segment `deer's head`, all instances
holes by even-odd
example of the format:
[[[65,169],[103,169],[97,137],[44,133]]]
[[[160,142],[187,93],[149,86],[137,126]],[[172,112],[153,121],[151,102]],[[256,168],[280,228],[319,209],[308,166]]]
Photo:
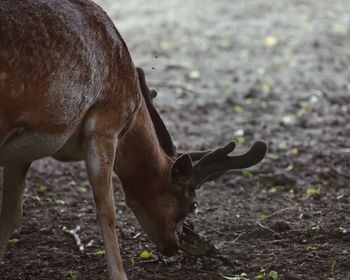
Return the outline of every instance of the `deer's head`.
[[[234,169],[240,169],[249,167],[258,163],[263,159],[267,150],[267,145],[261,141],[257,141],[246,154],[228,156],[235,148],[235,143],[231,142],[223,147],[211,151],[207,151],[188,153],[177,153],[172,141],[170,135],[153,104],[152,100],[156,95],[155,91],[149,89],[146,83],[144,73],[141,68],[137,68],[142,94],[152,121],[160,145],[166,157],[162,172],[153,178],[145,181],[145,184],[142,199],[135,196],[127,198],[128,205],[132,208],[136,216],[146,232],[163,254],[170,256],[176,253],[182,247],[181,242],[183,223],[188,214],[194,211],[197,205],[196,200],[196,191],[201,185],[207,181],[216,179],[228,171]],[[156,191],[147,191],[149,188]]]

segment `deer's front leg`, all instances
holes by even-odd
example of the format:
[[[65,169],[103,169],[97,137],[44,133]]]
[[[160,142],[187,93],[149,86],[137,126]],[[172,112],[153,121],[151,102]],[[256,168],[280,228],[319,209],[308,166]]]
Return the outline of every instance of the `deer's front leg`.
[[[92,135],[88,140],[86,153],[86,161],[88,173],[93,192],[96,207],[97,217],[101,227],[107,258],[107,267],[110,280],[126,280],[127,278],[123,266],[118,243],[115,227],[115,210],[114,195],[112,183],[112,175],[117,141],[115,137],[107,137],[99,135]]]
[[[30,166],[30,163],[24,163],[26,164],[13,165],[4,167],[4,177],[3,190],[2,207],[0,217],[0,260],[2,259],[7,243],[16,226],[17,226],[21,218],[22,214],[22,201],[23,193],[25,186],[25,181],[27,172]]]

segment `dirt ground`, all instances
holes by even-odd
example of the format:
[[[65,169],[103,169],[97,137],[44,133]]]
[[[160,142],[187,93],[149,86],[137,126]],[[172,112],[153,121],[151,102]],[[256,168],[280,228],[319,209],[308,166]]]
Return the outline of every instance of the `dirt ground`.
[[[278,279],[350,280],[350,80],[350,1],[304,0],[275,1],[271,0],[192,0],[150,1],[134,0],[124,1],[98,0],[112,18],[127,43],[135,63],[145,69],[150,85],[159,91],[155,101],[179,149],[184,151],[214,147],[233,139],[240,144],[239,150],[247,149],[255,139],[263,139],[269,143],[269,152],[265,161],[245,172],[232,172],[217,181],[206,184],[198,191],[199,213],[189,217],[197,231],[215,244],[224,258],[178,256],[165,260],[157,257],[142,262],[137,256],[145,249],[156,254],[156,249],[143,232],[131,211],[126,207],[121,189],[115,177],[115,197],[117,202],[118,230],[124,263],[129,279],[197,280],[241,276],[233,279],[266,279],[271,271],[278,272]],[[103,246],[83,163],[63,164],[47,159],[35,163],[28,178],[28,186],[25,195],[23,223],[16,230],[0,268],[0,279],[26,280],[57,279],[106,279],[105,257],[99,253]],[[85,246],[89,244],[84,254],[80,254],[73,238],[63,228],[70,230],[81,226],[79,234]]]

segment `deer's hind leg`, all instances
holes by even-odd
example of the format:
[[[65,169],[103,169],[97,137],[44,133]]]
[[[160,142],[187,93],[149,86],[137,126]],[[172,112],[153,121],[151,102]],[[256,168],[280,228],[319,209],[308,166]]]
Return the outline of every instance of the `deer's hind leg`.
[[[6,166],[4,168],[4,177],[2,201],[2,206],[0,214],[0,260],[2,259],[7,243],[16,226],[17,226],[20,221],[22,214],[22,199],[25,186],[26,175],[30,166],[30,163],[22,163],[22,164]]]

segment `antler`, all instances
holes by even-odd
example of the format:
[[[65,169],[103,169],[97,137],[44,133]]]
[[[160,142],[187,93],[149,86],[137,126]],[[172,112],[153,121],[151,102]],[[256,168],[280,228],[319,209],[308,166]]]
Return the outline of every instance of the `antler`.
[[[188,154],[191,158],[192,161],[196,161],[200,160],[204,156],[210,153],[211,152],[213,151],[211,150],[208,150],[204,151],[196,151],[190,152],[184,153],[186,152],[181,152],[177,153],[177,157],[179,157],[184,154]]]
[[[158,140],[162,148],[166,154],[173,158],[177,157],[176,156],[176,150],[171,138],[170,134],[167,129],[159,114],[153,104],[152,99],[157,96],[157,92],[154,90],[149,88],[146,82],[145,76],[144,72],[142,68],[137,67],[136,69],[139,77],[140,89],[145,101],[146,105],[154,126]]]
[[[261,161],[265,156],[267,150],[267,146],[265,142],[261,141],[256,141],[253,145],[248,152],[240,155],[232,156],[227,156],[235,149],[236,145],[233,141],[229,143],[223,147],[217,149],[204,155],[193,167],[194,174],[193,175],[193,181],[198,187],[206,181],[214,179],[220,176],[229,170],[246,168],[254,165]]]

